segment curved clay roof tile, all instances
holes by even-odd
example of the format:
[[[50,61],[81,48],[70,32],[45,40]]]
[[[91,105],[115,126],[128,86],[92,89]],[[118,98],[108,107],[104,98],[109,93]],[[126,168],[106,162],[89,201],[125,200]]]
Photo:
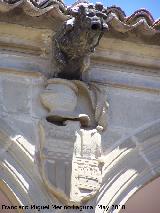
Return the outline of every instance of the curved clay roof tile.
[[[154,20],[150,12],[145,9],[140,9],[136,11],[131,15],[132,16],[126,17],[125,22],[129,24],[131,24],[135,22],[137,22],[135,21],[139,18],[144,18],[150,26],[152,26],[154,22]]]
[[[27,15],[34,16],[38,16],[42,15],[47,12],[50,11],[55,8],[57,9],[57,13],[59,9],[62,13],[65,11],[66,11],[66,7],[62,1],[60,0],[43,0],[39,2],[35,0],[0,0],[0,12],[10,12],[8,11],[15,9],[13,8],[21,7]]]
[[[124,21],[124,19],[126,16],[125,12],[119,7],[113,6],[109,7],[107,7],[107,14],[111,13],[111,12],[116,14],[118,18],[122,21]]]

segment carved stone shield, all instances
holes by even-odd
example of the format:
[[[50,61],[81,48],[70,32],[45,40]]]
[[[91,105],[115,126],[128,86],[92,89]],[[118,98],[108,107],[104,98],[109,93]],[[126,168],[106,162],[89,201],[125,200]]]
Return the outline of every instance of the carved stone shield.
[[[94,196],[99,189],[101,182],[101,169],[98,160],[98,158],[101,154],[100,134],[95,130],[86,130],[80,129],[80,125],[79,121],[67,121],[65,126],[59,126],[48,122],[45,120],[40,122],[40,136],[41,140],[40,147],[40,168],[41,174],[45,184],[48,188],[61,202],[66,203],[80,203],[85,200],[85,201]]]

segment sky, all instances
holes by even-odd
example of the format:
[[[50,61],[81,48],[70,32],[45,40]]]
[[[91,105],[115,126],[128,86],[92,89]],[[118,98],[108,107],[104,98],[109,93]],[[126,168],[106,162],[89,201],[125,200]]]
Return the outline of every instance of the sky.
[[[152,15],[155,20],[158,20],[156,19],[160,18],[160,0],[96,0],[89,0],[89,2],[94,3],[98,2],[102,2],[106,7],[109,7],[115,5],[118,7],[122,7],[121,8],[125,13],[128,17],[129,16],[134,12],[139,9],[144,8],[151,12]],[[64,3],[68,6],[73,4],[76,0],[64,0]]]

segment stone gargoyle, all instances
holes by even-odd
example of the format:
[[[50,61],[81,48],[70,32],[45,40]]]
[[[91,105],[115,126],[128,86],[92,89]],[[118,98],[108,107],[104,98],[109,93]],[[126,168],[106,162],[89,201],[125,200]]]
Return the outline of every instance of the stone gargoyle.
[[[56,33],[55,38],[55,50],[54,48],[55,61],[57,66],[57,70],[55,74],[55,78],[56,77],[67,79],[74,79],[81,80],[82,74],[89,66],[89,57],[92,52],[94,52],[95,47],[98,45],[101,38],[103,34],[108,28],[108,26],[105,21],[107,17],[106,13],[106,9],[104,8],[102,4],[98,3],[94,5],[86,2],[79,1],[67,10],[71,18],[65,22],[60,30]]]
[[[106,100],[106,94],[105,90],[94,82],[83,82],[82,75],[89,65],[89,57],[99,42],[104,32],[108,27],[104,20],[107,18],[105,9],[100,3],[95,5],[80,0],[67,10],[71,18],[65,22],[60,30],[55,34],[54,41],[54,57],[56,64],[55,78],[49,79],[46,83],[46,87],[40,97],[41,102],[48,112],[45,118],[40,121],[39,126],[40,139],[39,160],[39,166],[41,175],[47,188],[55,196],[63,203],[69,205],[80,205],[86,202],[94,196],[100,189],[102,181],[102,165],[100,160],[102,155],[101,138],[102,133],[107,127],[107,117],[108,104]]]

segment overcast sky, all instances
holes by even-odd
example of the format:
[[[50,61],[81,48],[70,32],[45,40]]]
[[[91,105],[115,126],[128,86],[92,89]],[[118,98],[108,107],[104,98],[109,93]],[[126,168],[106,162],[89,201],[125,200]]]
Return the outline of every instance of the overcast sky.
[[[121,9],[125,12],[127,16],[131,15],[132,13],[138,9],[143,8],[144,8],[150,11],[152,15],[155,20],[159,18],[160,18],[160,0],[100,0],[102,1],[96,0],[90,0],[89,2],[95,3],[96,2],[102,2],[103,4],[104,5],[109,7],[110,6],[115,5],[122,8]],[[70,5],[76,1],[77,0],[64,0],[64,2],[66,5]]]

